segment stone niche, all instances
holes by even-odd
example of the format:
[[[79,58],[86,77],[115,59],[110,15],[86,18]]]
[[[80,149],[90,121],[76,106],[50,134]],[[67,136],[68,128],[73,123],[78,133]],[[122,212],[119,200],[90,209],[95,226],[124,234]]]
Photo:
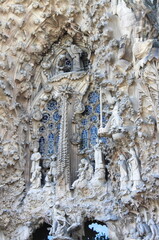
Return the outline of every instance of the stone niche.
[[[64,170],[65,167],[69,173],[71,164],[69,158],[74,158],[73,163],[76,167],[71,171],[76,172],[78,166],[77,151],[80,140],[79,139],[80,137],[78,131],[76,133],[77,123],[73,122],[74,116],[81,113],[84,111],[83,98],[89,86],[88,68],[89,69],[88,51],[86,47],[75,45],[72,38],[69,36],[64,36],[59,43],[55,43],[48,54],[44,58],[41,64],[42,68],[41,76],[43,81],[45,82],[44,86],[37,93],[34,99],[33,99],[31,108],[35,110],[32,113],[33,119],[31,124],[32,126],[32,131],[30,134],[31,138],[34,136],[33,144],[37,150],[41,155],[40,162],[39,160],[42,174],[42,185],[44,185],[47,173],[53,182]],[[56,170],[56,178],[54,172]]]
[[[54,79],[56,75],[62,75],[63,73],[63,77],[67,73],[73,72],[78,74],[78,72],[87,71],[89,68],[89,64],[88,55],[89,53],[87,48],[81,45],[78,41],[77,45],[70,36],[66,35],[57,44],[55,43],[52,47],[50,53],[45,56],[41,64],[42,68],[44,69],[43,72],[46,77],[47,77],[49,82],[56,81],[58,80]]]

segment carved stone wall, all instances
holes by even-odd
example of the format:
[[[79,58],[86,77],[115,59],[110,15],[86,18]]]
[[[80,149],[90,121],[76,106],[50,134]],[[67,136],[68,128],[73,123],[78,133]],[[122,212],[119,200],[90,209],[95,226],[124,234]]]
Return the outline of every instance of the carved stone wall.
[[[1,199],[0,216],[0,240],[32,240],[36,230],[45,223],[49,228],[49,239],[65,240],[64,239],[82,240],[85,236],[85,223],[94,222],[105,224],[109,228],[108,236],[110,240],[131,240],[140,239],[155,240],[159,239],[159,169],[158,165],[159,155],[159,43],[158,35],[159,31],[158,0],[140,0],[103,0],[99,1],[91,0],[41,0],[37,1],[25,0],[0,0],[0,128],[0,195]]]

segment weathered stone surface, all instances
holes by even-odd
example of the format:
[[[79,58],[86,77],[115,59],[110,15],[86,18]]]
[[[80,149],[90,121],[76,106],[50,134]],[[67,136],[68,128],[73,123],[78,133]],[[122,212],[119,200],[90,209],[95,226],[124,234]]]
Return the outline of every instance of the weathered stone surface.
[[[33,232],[45,222],[50,226],[50,235],[54,239],[81,239],[84,234],[84,223],[89,220],[100,222],[108,226],[110,240],[125,240],[140,239],[155,240],[159,239],[159,223],[158,219],[159,209],[159,169],[158,165],[159,153],[159,82],[159,45],[158,34],[159,30],[158,1],[120,0],[83,0],[79,1],[59,0],[32,1],[28,0],[0,0],[0,45],[1,49],[0,58],[0,192],[1,199],[0,216],[0,240],[32,240]]]

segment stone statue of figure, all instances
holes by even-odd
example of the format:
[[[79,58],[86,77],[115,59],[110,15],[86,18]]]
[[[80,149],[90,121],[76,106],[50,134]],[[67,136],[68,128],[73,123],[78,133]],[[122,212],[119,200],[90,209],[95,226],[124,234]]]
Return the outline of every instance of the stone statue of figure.
[[[120,38],[119,46],[118,55],[118,59],[124,59],[124,57],[126,53],[126,46],[128,39],[127,40],[127,35],[125,35]]]
[[[113,14],[117,14],[117,10],[118,0],[113,0],[109,1],[111,2],[111,8],[113,12]]]
[[[51,183],[52,177],[49,171],[46,175],[45,180],[45,187],[51,187]]]
[[[144,237],[144,240],[150,240],[150,238],[152,234],[149,226],[144,222],[143,221],[141,216],[138,216],[136,220],[136,228],[135,239],[141,239],[141,237]]]
[[[35,172],[36,170],[39,166],[39,161],[41,158],[41,154],[39,153],[37,148],[34,148],[33,152],[34,152],[31,156],[32,165],[31,168],[31,172],[33,175],[34,170]]]
[[[39,162],[41,158],[41,154],[39,153],[37,148],[34,148],[33,152],[34,152],[31,156],[32,165],[31,168],[31,173],[32,175],[30,180],[32,184],[31,183],[32,188],[39,188],[41,185],[41,167],[39,166]]]
[[[34,171],[30,180],[31,182],[31,187],[35,189],[39,188],[41,185],[41,176],[42,178],[41,172],[41,168],[42,167],[38,166],[35,171]]]
[[[152,217],[148,222],[148,224],[150,228],[152,233],[151,238],[148,239],[150,240],[155,240],[159,239],[159,229],[155,221],[156,221],[156,218],[154,214]]]
[[[30,230],[29,226],[27,226],[29,223],[28,221],[26,224],[26,226],[23,226],[22,225],[17,228],[16,233],[16,240],[23,240],[21,239],[25,240],[28,240],[30,235]],[[0,238],[2,240],[4,239],[2,237],[2,239]]]
[[[90,172],[90,164],[87,159],[83,159],[85,158],[81,159],[81,163],[79,165],[79,173],[78,175],[80,180],[82,180],[87,179],[85,180],[90,180],[92,176],[92,168]]]
[[[159,25],[157,19],[157,0],[135,0],[131,1],[129,0],[125,0],[126,4],[130,7],[132,8],[135,13],[136,18],[137,22],[137,37],[141,38],[143,40],[149,37],[149,33],[152,32],[151,35],[152,35],[151,38],[153,38],[156,34],[156,32],[154,36],[154,30],[157,31],[155,30],[159,31]],[[148,26],[149,24],[150,26],[150,27]]]
[[[124,156],[125,155],[121,154],[119,155],[119,159],[118,163],[120,167],[120,190],[123,191],[127,190],[128,184],[128,179],[129,181],[128,174],[128,170],[127,161]]]
[[[56,167],[57,163],[56,162],[56,156],[54,153],[51,157],[50,169],[48,173],[51,177],[52,175],[52,181],[55,182],[56,178]]]
[[[49,234],[55,236],[64,236],[66,233],[67,229],[67,225],[66,216],[65,218],[66,213],[65,213],[64,209],[61,208],[59,202],[56,202],[54,207],[53,220],[53,224]]]
[[[93,181],[95,182],[93,183],[98,183],[96,182],[97,180],[104,183],[105,181],[105,166],[103,160],[102,145],[102,143],[99,139],[97,143],[94,147],[94,153],[95,167],[95,171],[94,176],[92,180]]]
[[[64,54],[60,54],[57,61],[57,73],[58,73],[62,72],[63,74],[65,65],[66,55]]]
[[[132,191],[138,190],[137,189],[137,188],[142,181],[141,180],[141,176],[140,172],[139,161],[135,151],[133,148],[130,148],[130,152],[131,156],[128,160],[130,170],[130,174],[129,178],[131,182],[132,186]]]
[[[91,164],[90,164],[88,160],[83,158],[82,160],[81,158],[81,161],[79,165],[78,175],[78,179],[74,181],[72,185],[72,189],[77,188],[84,188],[87,184],[92,178],[93,174],[93,168]]]
[[[80,71],[81,69],[81,58],[80,60],[82,52],[81,48],[79,48],[76,44],[75,46],[72,42],[74,41],[72,39],[68,39],[70,40],[67,40],[65,44],[65,48],[71,57],[73,61],[73,71]]]
[[[111,115],[105,127],[104,128],[100,128],[98,132],[100,134],[105,135],[103,136],[107,136],[111,135],[111,130],[115,129],[119,129],[122,125],[122,119],[119,113],[119,107],[118,105],[120,104],[116,103],[114,107]]]

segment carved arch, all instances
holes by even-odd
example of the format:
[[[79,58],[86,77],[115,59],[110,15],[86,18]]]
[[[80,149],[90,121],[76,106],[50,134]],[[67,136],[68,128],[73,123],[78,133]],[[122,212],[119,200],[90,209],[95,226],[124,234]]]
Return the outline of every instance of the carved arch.
[[[84,53],[84,49],[74,44],[70,37],[66,36],[62,41],[53,45],[50,51],[43,59],[40,69],[39,76],[41,83],[36,92],[32,97],[30,109],[32,109],[31,116],[32,114],[30,137],[32,144],[37,146],[42,156],[41,163],[43,179],[45,179],[50,170],[53,155],[55,155],[56,160],[56,174],[57,178],[62,176],[66,178],[66,182],[70,184],[70,166],[74,157],[77,158],[76,153],[77,155],[76,146],[72,146],[70,137],[74,134],[74,126],[72,123],[72,119],[74,112],[75,103],[82,100],[83,95],[85,95],[89,85],[89,77],[88,72],[83,67],[78,69],[81,64],[80,54],[81,54],[81,58],[87,60],[87,57]],[[61,55],[64,56],[64,54],[71,63],[70,66],[70,71],[62,72],[57,71],[57,65],[61,59]],[[56,101],[58,106],[55,112],[52,108],[52,114],[48,106],[51,101]],[[50,129],[51,124],[57,127]],[[60,116],[57,122],[56,115]],[[55,122],[51,122],[53,118]]]

